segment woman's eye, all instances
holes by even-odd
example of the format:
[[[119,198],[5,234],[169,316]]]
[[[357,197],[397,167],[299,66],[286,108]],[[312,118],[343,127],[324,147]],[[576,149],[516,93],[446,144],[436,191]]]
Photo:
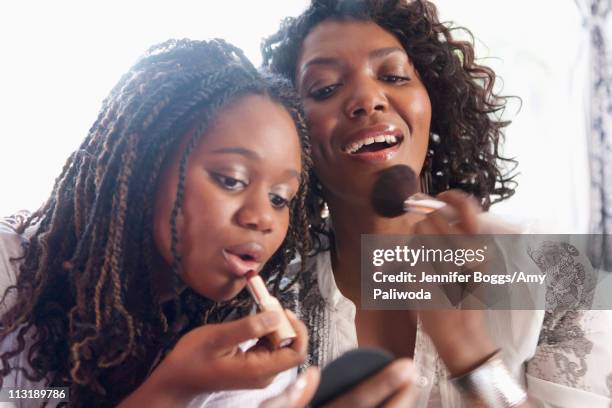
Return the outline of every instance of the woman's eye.
[[[238,191],[243,189],[247,186],[247,182],[228,176],[223,175],[218,173],[213,173],[212,175],[215,180],[219,185],[225,189],[232,191]]]
[[[335,90],[341,85],[339,84],[333,84],[320,88],[316,89],[312,91],[311,90],[310,96],[316,100],[322,100],[327,98],[332,95]]]
[[[379,77],[381,78],[380,79],[386,82],[402,84],[407,82],[411,79],[409,77],[396,75],[383,75]]]
[[[280,209],[287,207],[289,207],[290,202],[291,201],[286,199],[279,195],[270,193],[272,194],[269,195],[270,201],[271,203],[273,208]]]

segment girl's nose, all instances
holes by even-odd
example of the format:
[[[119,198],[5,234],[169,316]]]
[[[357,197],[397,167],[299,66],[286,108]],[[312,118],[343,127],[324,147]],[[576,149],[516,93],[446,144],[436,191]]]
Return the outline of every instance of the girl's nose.
[[[237,214],[237,218],[238,224],[244,228],[268,233],[272,231],[273,223],[273,210],[267,193],[263,194],[259,193],[256,197],[248,197],[239,210]]]

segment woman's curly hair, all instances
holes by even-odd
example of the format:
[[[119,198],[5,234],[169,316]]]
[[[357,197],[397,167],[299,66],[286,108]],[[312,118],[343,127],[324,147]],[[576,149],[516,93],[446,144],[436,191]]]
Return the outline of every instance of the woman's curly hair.
[[[309,146],[300,101],[289,81],[258,72],[238,49],[220,40],[206,41],[170,40],[152,48],[124,75],[105,101],[98,117],[81,146],[68,158],[47,202],[27,219],[13,218],[15,229],[26,237],[23,256],[17,260],[20,270],[15,284],[7,289],[0,305],[11,296],[15,301],[2,315],[0,321],[0,342],[3,346],[0,381],[15,369],[32,381],[45,380],[50,387],[69,387],[70,406],[114,406],[141,384],[159,360],[185,332],[201,324],[223,320],[232,311],[249,309],[250,301],[244,291],[233,301],[216,303],[188,289],[181,291],[176,261],[173,274],[177,288],[171,301],[161,301],[152,282],[154,259],[153,222],[154,198],[164,161],[172,154],[190,129],[196,129],[181,158],[177,191],[171,224],[173,258],[177,261],[177,218],[181,211],[185,181],[185,162],[217,113],[229,103],[247,94],[262,94],[283,105],[292,116],[300,136],[303,166],[299,193],[290,205],[290,224],[287,236],[262,273],[274,290],[279,292],[284,272],[290,260],[298,254],[305,257],[310,249],[307,240],[308,221],[304,210],[311,163]],[[12,360],[19,355],[26,356],[27,367],[18,367]]]
[[[418,72],[429,94],[432,106],[431,133],[430,144],[425,167],[431,175],[430,193],[435,194],[450,188],[459,188],[476,196],[485,210],[494,203],[510,197],[516,188],[513,172],[517,164],[515,160],[502,157],[498,148],[503,139],[503,130],[510,122],[499,119],[505,107],[507,98],[494,93],[495,74],[490,68],[475,63],[473,43],[454,39],[451,32],[461,28],[450,28],[439,21],[435,4],[426,0],[312,0],[310,6],[298,17],[285,19],[277,32],[265,40],[262,45],[264,64],[273,72],[279,73],[295,82],[296,66],[303,41],[312,29],[325,20],[347,20],[372,21],[396,36],[403,46]],[[312,177],[313,186],[317,181]],[[462,29],[471,36],[468,30]]]

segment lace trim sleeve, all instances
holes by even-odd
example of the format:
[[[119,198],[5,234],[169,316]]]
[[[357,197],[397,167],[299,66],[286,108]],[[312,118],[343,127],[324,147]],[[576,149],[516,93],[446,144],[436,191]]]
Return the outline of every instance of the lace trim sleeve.
[[[595,277],[587,259],[571,244],[546,242],[529,254],[541,270],[547,272],[551,279],[547,279],[546,311],[535,354],[527,364],[527,374],[537,378],[567,387],[570,393],[572,389],[585,391],[609,398],[612,396],[612,311],[598,310],[588,310],[594,289]]]

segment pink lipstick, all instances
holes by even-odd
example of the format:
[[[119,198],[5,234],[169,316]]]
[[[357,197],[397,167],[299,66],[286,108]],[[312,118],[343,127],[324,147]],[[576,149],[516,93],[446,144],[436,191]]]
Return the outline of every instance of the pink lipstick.
[[[246,273],[247,283],[247,288],[261,311],[276,311],[280,312],[281,320],[277,330],[268,336],[275,349],[286,347],[291,344],[297,335],[286,315],[283,308],[277,298],[271,295],[265,285],[261,277],[254,270],[250,270]]]

